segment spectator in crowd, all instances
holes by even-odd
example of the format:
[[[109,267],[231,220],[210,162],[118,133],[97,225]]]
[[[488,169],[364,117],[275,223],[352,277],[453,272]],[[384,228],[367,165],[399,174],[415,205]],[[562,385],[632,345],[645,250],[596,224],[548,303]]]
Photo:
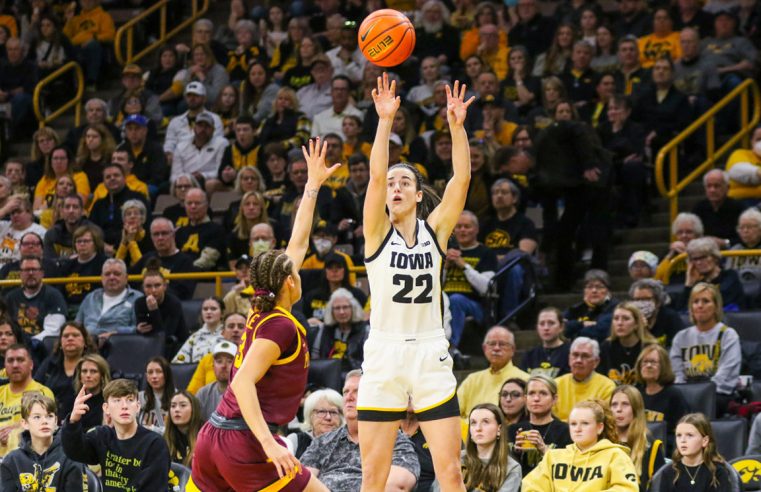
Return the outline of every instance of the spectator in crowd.
[[[730,249],[734,250],[749,250],[761,248],[761,212],[755,208],[749,208],[740,214],[737,226],[737,232],[739,236],[739,242]],[[730,257],[725,259],[726,267],[737,271],[742,281],[747,281],[751,279],[761,280],[761,269],[756,258],[752,257]],[[2,276],[2,270],[0,270],[0,276]]]
[[[30,188],[27,183],[27,173],[31,164],[26,164],[19,159],[11,159],[6,161],[3,167],[3,176],[9,180],[10,188],[10,195],[17,195],[27,199],[30,199]]]
[[[249,66],[246,79],[240,84],[240,112],[251,116],[256,127],[272,114],[274,101],[278,92],[278,86],[271,79],[271,75],[269,70],[264,61],[256,60]]]
[[[303,405],[304,417],[300,430],[292,433],[287,436],[293,446],[295,456],[299,459],[315,438],[338,429],[344,424],[343,415],[344,402],[342,396],[333,389],[326,388],[317,390],[309,394],[306,398]]]
[[[347,257],[336,252],[326,254],[324,261],[324,265],[319,273],[318,279],[314,288],[309,290],[303,297],[302,303],[302,310],[306,317],[310,319],[310,324],[317,324],[324,319],[326,305],[333,292],[340,288],[346,289],[363,308],[368,300],[364,292],[357,288],[352,286],[351,275],[346,259]],[[314,270],[321,268],[317,266]]]
[[[438,107],[435,102],[433,95],[434,88],[441,79],[440,65],[436,57],[429,56],[422,60],[420,67],[420,73],[421,79],[418,84],[411,88],[407,95],[406,100],[415,105],[428,116],[438,111]]]
[[[243,167],[252,166],[256,166],[258,153],[257,148],[258,146],[255,140],[256,132],[256,127],[252,117],[243,114],[234,121],[234,133],[235,137],[230,145],[225,147],[222,156],[217,175],[217,179],[221,182],[222,185],[230,187],[235,183],[238,173]]]
[[[212,270],[218,265],[223,265],[225,252],[224,243],[225,234],[223,229],[219,224],[212,222],[208,215],[208,199],[203,190],[195,188],[186,192],[185,205],[189,221],[187,225],[177,228],[175,237],[180,250],[185,253],[193,259],[193,265],[200,270]]]
[[[552,19],[544,16],[539,12],[536,0],[519,0],[516,6],[517,22],[510,30],[508,34],[508,42],[509,46],[514,46],[521,45],[526,47],[532,58],[535,58],[549,49],[552,41],[555,30],[555,24]]]
[[[31,256],[42,258],[42,266],[45,277],[57,277],[60,271],[59,264],[53,256],[53,259],[43,254],[43,243],[41,237],[35,232],[27,232],[20,237],[19,248],[20,258]],[[3,265],[0,269],[0,278],[7,279],[20,279],[20,268],[21,260],[19,259]]]
[[[362,118],[364,113],[355,107],[351,102],[351,81],[344,75],[335,75],[331,82],[331,106],[328,108],[315,114],[312,120],[312,125],[311,132],[312,136],[318,136],[323,137],[330,133],[334,133],[344,138],[342,128],[344,116],[352,115]]]
[[[729,475],[737,473],[724,459],[718,452],[710,422],[705,415],[698,413],[690,413],[681,418],[676,429],[676,440],[679,445],[675,449],[672,465],[664,468],[664,473],[660,476],[661,482],[660,492],[672,491],[707,490],[737,490],[738,479]],[[700,476],[691,474],[693,469],[699,471],[704,464],[707,472]]]
[[[63,285],[63,293],[71,315],[75,315],[78,308],[84,299],[93,289],[94,284],[89,282],[77,282],[78,277],[100,276],[103,265],[107,258],[104,253],[104,244],[101,230],[93,224],[88,223],[77,227],[73,234],[74,254],[68,259],[60,260],[58,274],[65,278],[70,278],[74,281]]]
[[[362,54],[358,47],[358,42],[357,27],[356,23],[345,23],[342,25],[338,45],[326,52],[326,54],[330,59],[333,66],[335,75],[348,77],[353,84],[358,83],[362,81],[363,73],[367,60]]]
[[[196,363],[200,361],[204,355],[211,353],[215,345],[222,340],[221,334],[223,326],[222,318],[224,314],[224,308],[222,302],[217,298],[211,297],[204,300],[201,307],[201,320],[203,324],[199,329],[191,334],[174,357],[171,363]]]
[[[21,278],[21,286],[13,289],[5,297],[5,301],[9,315],[13,324],[23,331],[27,336],[31,336],[41,342],[46,336],[57,336],[66,318],[67,307],[63,297],[58,289],[41,283],[44,276],[41,258],[32,256],[22,258],[20,266]]]
[[[120,111],[125,100],[129,97],[138,94],[143,102],[143,114],[157,125],[160,124],[163,117],[159,97],[148,89],[144,88],[143,70],[139,65],[131,63],[124,66],[121,73],[121,82],[123,90],[109,101],[109,113],[116,116]]]
[[[199,82],[190,82],[185,87],[184,91],[187,107],[187,111],[171,119],[166,131],[163,148],[166,156],[167,164],[171,166],[173,161],[173,157],[180,143],[194,139],[194,132],[193,130],[196,118],[201,113],[205,113],[212,117],[213,123],[211,127],[213,130],[213,137],[223,137],[224,126],[219,116],[204,109],[207,99],[207,91],[203,84]]]
[[[746,450],[745,455],[757,455],[761,450],[761,417],[757,415],[753,420],[752,426],[750,431],[748,444]]]
[[[86,129],[91,126],[100,124],[104,125],[109,129],[115,141],[119,141],[121,136],[121,130],[109,122],[108,106],[106,102],[99,98],[89,98],[85,104],[85,116],[86,122],[80,126],[70,129],[67,134],[64,143],[65,147],[71,152],[75,152],[77,149]]]
[[[703,184],[705,192],[705,199],[700,201],[693,206],[692,212],[700,218],[703,225],[705,235],[714,238],[719,242],[724,243],[724,248],[737,243],[739,238],[736,229],[739,216],[747,208],[739,201],[728,197],[728,187],[729,177],[723,170],[714,169],[703,175]]]
[[[319,113],[330,108],[332,104],[332,89],[333,67],[330,58],[322,54],[318,54],[313,59],[311,65],[311,74],[313,82],[298,89],[297,94],[299,108],[310,121]]]
[[[521,360],[520,368],[530,374],[542,374],[552,379],[569,372],[569,353],[570,343],[563,338],[565,320],[561,311],[554,307],[546,307],[540,311],[537,319],[536,328],[541,344],[528,351]]]
[[[654,67],[656,60],[663,59],[666,55],[673,62],[681,58],[681,47],[679,37],[679,32],[673,30],[673,21],[671,13],[667,7],[659,7],[654,10],[653,14],[652,33],[638,38],[638,45],[641,65],[645,68],[649,68]]]
[[[92,90],[99,80],[103,63],[107,61],[106,51],[109,43],[113,42],[115,35],[115,29],[113,17],[101,7],[100,0],[80,0],[81,12],[76,16],[73,7],[66,7],[66,21],[63,32],[69,39],[75,50],[76,57],[80,64],[84,66],[87,86]]]
[[[361,305],[351,292],[344,288],[338,288],[332,292],[324,310],[324,324],[321,323],[311,343],[311,355],[313,359],[341,359],[342,375],[354,369],[360,369],[364,358],[363,347],[369,333],[369,328]]]
[[[75,193],[63,199],[62,217],[50,228],[46,232],[44,236],[43,247],[44,257],[48,259],[58,259],[65,260],[76,253],[75,245],[73,241],[73,234],[80,226],[89,225],[96,227],[85,215],[82,197]]]
[[[654,278],[658,264],[658,257],[649,251],[641,250],[633,252],[628,261],[628,270],[631,280],[636,281],[644,279]]]
[[[715,61],[709,53],[701,53],[701,39],[696,28],[687,27],[680,32],[680,43],[682,51],[682,58],[675,63],[674,70],[674,83],[677,89],[686,94],[693,108],[694,114],[700,114],[706,111],[712,105],[711,101],[719,100],[719,92],[721,85],[719,73],[714,68]]]
[[[192,188],[201,188],[198,182],[191,174],[182,174],[170,182],[170,195],[179,202],[169,206],[164,209],[163,216],[171,221],[175,227],[180,227],[187,225],[189,221],[184,203],[186,192]]]
[[[72,45],[63,33],[59,19],[50,12],[44,12],[40,11],[39,20],[35,30],[23,38],[28,38],[30,42],[29,57],[37,66],[40,78],[46,77],[72,59],[73,55]],[[56,99],[55,94],[46,94],[54,100]],[[62,84],[57,86],[53,85],[50,89],[61,88]]]
[[[331,203],[330,222],[338,231],[342,243],[348,243],[356,245],[363,240],[362,227],[362,211],[369,178],[369,169],[368,158],[361,154],[353,154],[348,160],[349,178],[345,185],[336,190],[334,199]]]
[[[560,101],[567,99],[567,93],[562,81],[556,75],[553,75],[542,78],[540,105],[535,106],[526,117],[526,121],[533,130],[540,130],[550,125],[553,121],[553,116],[555,113],[555,108]],[[517,139],[517,131],[514,140],[518,143]]]
[[[520,465],[510,454],[510,443],[507,435],[508,431],[508,425],[499,408],[489,403],[483,403],[475,406],[471,411],[468,420],[468,434],[462,459],[463,475],[465,485],[468,490],[516,490],[520,489],[521,472]]]
[[[24,393],[33,392],[38,392],[54,400],[52,391],[32,378],[33,363],[32,355],[29,348],[22,343],[10,345],[6,351],[4,363],[6,372],[9,382],[4,385],[0,386],[0,407],[2,411],[0,417],[0,456],[4,456],[18,447],[21,430],[21,406]]]
[[[554,35],[550,36],[551,44],[547,50],[535,55],[532,75],[539,77],[545,77],[553,75],[560,76],[569,64],[572,55],[573,45],[576,40],[576,33],[574,25],[562,23],[554,31]]]
[[[55,222],[61,218],[62,214],[63,199],[71,194],[76,192],[76,185],[72,177],[68,173],[56,178],[54,187],[52,191],[52,195],[49,196],[46,204],[42,209],[34,211],[34,215],[39,217],[39,225],[45,229],[51,227]]]
[[[761,198],[761,149],[761,126],[754,129],[751,135],[751,147],[748,149],[740,149],[734,150],[727,161],[726,168],[730,180],[728,195],[731,198],[744,200],[749,203],[754,203]]]
[[[104,241],[107,245],[106,250],[109,254],[117,251],[124,228],[121,210],[123,205],[130,200],[136,200],[141,202],[145,205],[147,198],[143,193],[133,191],[128,187],[126,182],[127,174],[124,168],[119,164],[111,162],[103,167],[103,183],[107,191],[107,195],[93,202],[90,211],[90,219],[104,231]]]
[[[84,326],[70,320],[62,326],[57,342],[54,346],[53,351],[34,371],[34,379],[50,389],[55,396],[59,412],[57,418],[62,419],[71,412],[75,398],[74,385],[74,376],[78,365],[83,356],[92,353],[97,353],[97,348]]]
[[[70,458],[83,463],[100,466],[107,483],[116,480],[122,487],[133,487],[137,490],[162,490],[166,487],[170,466],[169,454],[166,443],[162,437],[140,425],[137,419],[140,408],[137,387],[132,380],[118,379],[107,384],[103,391],[103,412],[109,417],[113,427],[109,425],[100,425],[90,432],[86,432],[81,422],[83,416],[96,410],[93,402],[87,402],[94,397],[83,389],[78,394],[72,414],[64,423],[62,431],[62,439],[65,453]],[[120,457],[118,461],[113,459],[114,455]]]
[[[548,488],[562,490],[578,487],[581,481],[588,490],[611,490],[635,492],[639,490],[637,479],[637,471],[629,456],[629,449],[617,443],[618,437],[613,418],[605,400],[598,399],[589,401],[582,400],[573,405],[569,420],[573,444],[561,449],[550,450],[538,466],[523,480],[522,490],[526,492],[544,491]],[[579,457],[579,452],[584,457],[585,465],[579,468],[576,464]],[[583,472],[584,477],[572,474],[570,470],[572,466]],[[567,470],[563,473],[557,473],[561,469]]]
[[[300,458],[301,463],[329,489],[343,488],[357,491],[362,479],[360,452],[358,442],[358,425],[356,404],[357,392],[361,375],[358,369],[347,374],[343,389],[343,413],[345,422],[344,426],[315,438]],[[390,472],[386,484],[387,489],[408,491],[413,489],[420,472],[420,466],[413,446],[409,439],[399,431],[393,449]]]
[[[610,400],[610,407],[614,418],[619,441],[630,449],[629,455],[636,469],[641,491],[649,489],[650,479],[665,463],[665,443],[659,439],[651,437],[647,427],[645,408],[642,396],[636,387],[626,384],[615,388]]]
[[[258,34],[256,25],[252,20],[246,19],[239,19],[229,26],[233,31],[236,47],[227,51],[227,63],[225,68],[229,75],[231,82],[235,83],[245,79],[247,68],[263,54],[257,42]]]
[[[713,16],[707,11],[701,8],[703,4],[695,0],[682,0],[676,3],[677,10],[674,17],[674,28],[679,31],[683,32],[690,29],[697,33],[702,37],[706,37],[713,31]]]
[[[428,0],[420,7],[420,18],[415,30],[416,41],[413,53],[419,60],[429,56],[435,56],[441,64],[451,67],[457,66],[459,59],[459,45],[460,33],[454,27],[449,24],[449,12],[442,0]]]
[[[636,37],[640,37],[648,34],[651,30],[652,22],[647,13],[647,3],[643,0],[623,0],[619,5],[619,14],[614,25],[615,31],[622,35],[630,35]]]
[[[629,290],[630,303],[634,304],[644,316],[647,324],[647,329],[651,335],[657,339],[658,343],[665,347],[670,346],[675,334],[684,327],[682,319],[674,308],[668,305],[669,299],[661,282],[653,279],[642,279],[632,283]]]
[[[673,386],[675,378],[667,350],[660,345],[652,344],[643,348],[638,357],[635,366],[636,381],[644,402],[645,414],[648,422],[666,422],[668,435],[673,433],[679,419],[685,414],[689,412],[689,407],[681,392]]]
[[[677,256],[687,251],[687,245],[693,240],[703,236],[704,230],[701,219],[692,213],[682,212],[677,215],[672,224],[671,229],[671,235],[677,239],[670,243],[668,252],[663,258],[658,266],[655,278],[667,283],[670,281],[676,283],[680,283],[684,281],[687,267],[686,261],[683,261],[673,269],[670,280],[667,276],[670,262]]]
[[[20,407],[22,433],[20,437],[20,447],[7,454],[0,469],[0,482],[4,490],[13,491],[17,490],[22,491],[31,487],[39,489],[46,488],[76,492],[87,490],[84,484],[84,466],[66,457],[62,449],[61,436],[57,431],[57,407],[55,399],[36,393],[30,393],[23,398]]]
[[[499,408],[503,415],[505,426],[508,426],[523,420],[528,417],[526,406],[526,380],[518,377],[514,377],[505,381],[499,391]]]
[[[637,96],[641,88],[645,87],[651,83],[651,73],[649,69],[643,67],[640,62],[640,51],[637,39],[631,36],[626,36],[619,41],[617,53],[619,63],[619,67],[614,73],[617,92],[629,96]],[[633,0],[635,2],[644,4],[644,0]],[[631,0],[626,0],[627,3],[633,1]]]
[[[674,371],[676,383],[681,383],[709,379],[716,384],[718,416],[723,414],[737,385],[740,372],[741,350],[737,332],[721,322],[723,314],[723,297],[716,285],[700,282],[695,285],[690,292],[688,305],[691,321],[695,324],[678,332],[674,339],[670,351],[670,358]]]
[[[103,390],[111,379],[111,371],[108,362],[102,357],[96,353],[84,355],[80,360],[77,366],[74,377],[74,390],[76,394],[84,388],[87,393],[93,395],[90,405],[92,410],[82,418],[82,427],[87,431],[103,423],[104,417],[102,405],[104,401]],[[75,397],[74,408],[76,408],[76,399]]]
[[[146,365],[145,378],[147,389],[139,391],[140,409],[138,416],[138,422],[150,430],[163,434],[169,413],[172,396],[176,393],[171,366],[165,358],[158,356],[150,359]]]
[[[271,149],[288,150],[299,147],[308,141],[311,130],[311,122],[300,109],[300,101],[292,88],[284,87],[278,91],[273,107],[273,114],[261,123],[255,141],[261,145],[264,159],[272,155],[272,151],[268,152],[267,147]],[[266,168],[273,174],[272,170],[268,164]],[[277,178],[274,176],[266,176],[270,179]]]
[[[114,259],[109,259],[104,262],[102,270],[102,287],[93,291],[85,297],[76,316],[76,321],[84,324],[90,334],[98,338],[99,346],[103,345],[112,334],[119,333],[135,333],[137,322],[133,306],[141,294],[128,286],[126,265],[122,260]]]
[[[303,37],[299,46],[298,54],[295,66],[287,70],[283,76],[282,81],[283,85],[295,91],[313,82],[314,81],[310,71],[311,64],[315,56],[319,54],[323,54],[323,49],[318,39],[313,36],[307,35]]]
[[[126,260],[129,256],[129,263],[131,267],[138,262],[142,257],[144,253],[152,249],[152,243],[144,227],[147,219],[147,211],[144,203],[138,200],[128,200],[121,206],[121,213],[124,226],[115,256],[117,259]]]
[[[757,57],[757,49],[749,39],[740,35],[737,31],[739,18],[733,10],[722,10],[715,14],[713,36],[705,38],[701,44],[701,49],[704,54],[711,55],[713,66],[720,76],[722,84],[722,93],[726,94],[736,87],[745,79],[754,75],[754,62]]]
[[[600,362],[600,354],[599,345],[596,340],[582,336],[575,339],[571,345],[569,359],[570,373],[556,378],[558,389],[558,398],[552,411],[560,420],[567,421],[572,409],[581,401],[597,398],[608,401],[616,384],[605,376],[595,371]]]
[[[583,300],[567,309],[564,315],[566,320],[564,334],[571,339],[577,336],[593,337],[599,341],[609,335],[609,325],[598,322],[603,314],[611,313],[619,301],[612,297],[610,291],[610,276],[603,270],[593,269],[586,272],[584,279],[584,287]]]
[[[5,44],[6,58],[0,62],[0,103],[10,103],[10,117],[12,126],[11,135],[16,138],[28,137],[31,132],[32,116],[32,97],[38,77],[36,65],[27,58],[26,45],[19,39],[14,37],[7,40]]]
[[[509,70],[507,77],[500,84],[502,99],[511,102],[517,108],[520,115],[525,116],[534,106],[537,98],[540,94],[541,90],[541,80],[531,74],[533,66],[531,62],[531,58],[526,48],[521,46],[512,47],[508,58]]]
[[[168,446],[171,462],[190,467],[193,457],[193,452],[197,436],[202,424],[200,405],[198,399],[193,395],[184,390],[180,390],[171,397],[170,410],[164,433],[164,438]]]
[[[687,272],[682,296],[675,296],[674,307],[678,310],[691,310],[688,300],[691,296],[691,292],[695,285],[702,283],[708,283],[714,285],[720,289],[724,310],[729,311],[736,311],[745,307],[744,291],[737,272],[731,269],[726,269],[722,267],[723,258],[715,241],[709,238],[699,238],[692,241],[687,247],[688,261]]]
[[[157,259],[159,263],[158,268],[167,273],[188,273],[196,271],[192,257],[178,249],[175,238],[176,232],[175,226],[168,218],[158,217],[150,224],[150,234],[153,245],[153,251],[148,252],[131,268],[131,272],[137,274],[143,273],[147,269],[148,265]],[[195,281],[189,280],[173,280],[168,285],[168,291],[181,300],[189,300],[195,287]]]
[[[45,228],[35,223],[30,204],[27,200],[20,199],[14,201],[12,209],[10,212],[10,220],[0,220],[0,241],[2,241],[0,248],[0,264],[5,264],[10,263],[21,258],[20,245],[22,238],[28,233],[35,233],[38,238],[43,237],[46,232]]]
[[[455,242],[447,249],[445,265],[446,279],[442,288],[449,298],[452,317],[452,334],[450,340],[452,346],[457,347],[463,337],[465,326],[465,317],[472,316],[478,324],[482,323],[484,318],[482,302],[489,288],[489,282],[497,269],[497,260],[493,250],[478,242],[479,222],[475,214],[466,210],[461,213],[454,230]]]
[[[597,370],[617,384],[633,384],[635,377],[634,366],[643,346],[657,342],[647,329],[645,318],[635,305],[625,302],[617,305],[613,312],[610,335],[600,346],[601,360]]]
[[[209,45],[200,43],[196,43],[192,47],[188,61],[188,67],[183,73],[182,71],[177,74],[177,79],[181,80],[183,85],[187,88],[191,83],[195,82],[202,85],[205,90],[205,95],[211,102],[216,101],[223,88],[228,85],[230,81],[229,76],[224,67],[215,56]]]
[[[595,41],[595,45],[596,51],[591,63],[591,67],[597,72],[602,74],[615,72],[618,67],[618,61],[616,41],[616,34],[611,25],[604,22],[596,28]]]
[[[231,230],[227,237],[227,256],[232,269],[236,260],[245,254],[249,254],[249,246],[251,230],[253,226],[260,223],[264,223],[272,225],[267,213],[267,203],[263,194],[258,191],[249,191],[244,193],[242,198],[238,205],[237,210],[231,225]],[[254,173],[250,173],[246,172],[246,175],[241,177],[258,176]],[[231,211],[236,207],[231,205]]]
[[[200,417],[202,421],[207,421],[220,402],[229,382],[230,369],[237,353],[237,345],[227,340],[217,343],[212,352],[215,381],[204,386],[199,389],[196,395],[199,402],[200,410]]]
[[[116,148],[116,152],[126,151],[130,157],[126,159],[133,163],[132,172],[137,180],[147,184],[151,197],[155,196],[159,191],[165,189],[170,170],[167,165],[166,158],[161,145],[158,141],[148,138],[148,119],[140,114],[128,115],[124,122],[124,139]]]
[[[458,25],[461,12],[459,8],[450,16],[450,22],[456,27],[462,31],[462,37],[460,43],[460,57],[467,65],[467,60],[472,56],[476,56],[477,50],[481,43],[479,34],[479,30],[482,25],[491,24],[498,25],[500,20],[495,6],[490,3],[479,3],[469,12],[464,12],[463,26]],[[501,45],[507,46],[507,34],[506,30],[500,30],[499,41]]]
[[[509,426],[507,439],[513,444],[512,451],[521,465],[523,477],[538,465],[545,453],[551,449],[562,448],[572,443],[569,431],[568,424],[556,419],[552,412],[552,408],[557,400],[557,385],[552,377],[541,375],[532,375],[527,382],[526,407],[528,414],[526,418]]]
[[[493,326],[487,332],[482,347],[484,355],[489,363],[489,368],[469,374],[457,390],[457,394],[461,417],[466,418],[474,406],[479,403],[489,403],[498,404],[500,390],[505,380],[516,377],[524,380],[528,379],[529,375],[512,364],[512,360],[515,350],[515,341],[514,336],[507,328],[500,326]]]
[[[227,292],[223,298],[223,302],[225,306],[225,312],[229,313],[239,313],[245,317],[251,308],[251,302],[250,289],[249,268],[252,257],[246,254],[240,257],[232,263],[231,268],[235,273],[236,278],[238,282]],[[273,247],[266,250],[274,249],[274,245]]]
[[[181,174],[191,174],[202,184],[209,193],[221,189],[221,184],[217,179],[218,172],[225,150],[229,144],[227,140],[220,136],[215,136],[215,120],[210,112],[203,111],[196,116],[192,139],[178,143],[173,159],[171,177],[172,181]]]
[[[569,99],[574,102],[576,109],[583,115],[583,119],[587,120],[591,118],[591,109],[592,103],[595,98],[595,88],[598,77],[591,67],[591,63],[594,52],[594,47],[588,42],[584,40],[574,42],[571,54],[571,63],[560,76],[568,92]]]
[[[164,355],[169,358],[173,356],[188,337],[188,330],[185,324],[181,302],[174,294],[168,291],[168,283],[160,266],[152,263],[152,268],[147,268],[143,275],[142,289],[144,296],[137,299],[134,304],[135,316],[137,320],[136,331],[141,334],[150,336],[157,335],[164,339]]]
[[[238,347],[245,331],[247,316],[236,312],[228,312],[224,318],[224,325],[221,331],[221,340],[214,345],[211,351],[202,357],[199,362],[187,387],[188,392],[195,394],[203,387],[211,384],[217,381],[215,357],[213,351],[219,344],[226,341],[236,347]]]
[[[7,316],[0,317],[0,367],[0,384],[6,384],[8,381],[7,374],[5,370],[4,361],[6,351],[12,344],[24,343],[26,337],[20,329],[14,326]]]
[[[497,25],[493,24],[484,24],[479,29],[479,36],[481,41],[477,49],[477,54],[483,61],[486,66],[494,72],[499,80],[504,80],[508,73],[509,69],[508,54],[510,51],[506,45],[500,43],[500,33]]]
[[[212,21],[205,18],[197,20],[192,26],[191,46],[195,47],[200,44],[210,47],[215,60],[223,66],[227,66],[227,49],[222,42],[214,38],[214,25]],[[175,50],[183,56],[187,56],[191,51],[191,47],[183,43],[175,45]]]

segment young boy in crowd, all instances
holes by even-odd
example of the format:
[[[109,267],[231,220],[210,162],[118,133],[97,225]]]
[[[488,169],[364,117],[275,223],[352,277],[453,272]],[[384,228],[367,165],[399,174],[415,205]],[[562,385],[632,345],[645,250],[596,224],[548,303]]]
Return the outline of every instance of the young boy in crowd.
[[[24,394],[21,405],[21,425],[24,430],[21,435],[20,447],[7,454],[0,465],[0,490],[7,492],[19,492],[35,490],[50,492],[78,492],[86,489],[83,485],[87,480],[83,465],[68,458],[64,453],[61,442],[61,437],[57,430],[57,410],[55,401],[39,392],[34,391]]]
[[[103,390],[103,416],[112,423],[113,427],[104,425],[96,427],[85,434],[79,419],[90,410],[86,402],[92,395],[86,393],[84,387],[77,396],[70,417],[65,420],[62,432],[63,447],[66,455],[73,460],[92,465],[100,464],[102,472],[102,481],[105,492],[130,490],[143,491],[159,491],[167,489],[170,463],[168,449],[163,437],[138,424],[137,417],[140,407],[137,388],[134,382],[126,379],[117,379],[108,383]]]

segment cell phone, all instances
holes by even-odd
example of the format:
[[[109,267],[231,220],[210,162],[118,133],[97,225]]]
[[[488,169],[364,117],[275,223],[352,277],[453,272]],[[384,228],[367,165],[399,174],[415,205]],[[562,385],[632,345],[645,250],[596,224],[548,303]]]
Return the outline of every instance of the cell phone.
[[[138,324],[140,323],[144,323],[151,324],[151,317],[150,312],[147,312],[143,314],[138,318]]]

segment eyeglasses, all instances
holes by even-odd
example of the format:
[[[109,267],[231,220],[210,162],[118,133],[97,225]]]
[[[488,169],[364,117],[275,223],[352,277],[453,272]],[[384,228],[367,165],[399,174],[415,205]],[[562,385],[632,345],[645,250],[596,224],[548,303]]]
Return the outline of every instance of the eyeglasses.
[[[93,241],[93,239],[89,238],[80,238],[75,241],[75,244],[85,244],[92,243]]]
[[[187,189],[191,188],[192,185],[190,184],[176,184],[175,187],[175,189]]]
[[[24,268],[20,269],[20,272],[25,273],[33,273],[38,272],[42,270],[42,268]]]
[[[20,244],[21,246],[30,247],[40,247],[43,245],[39,242],[21,242]]]
[[[593,354],[572,352],[570,355],[570,358],[573,359],[589,360],[593,358]]]
[[[151,231],[151,235],[155,237],[163,237],[172,235],[174,233],[171,231],[162,231],[158,230],[156,231]]]
[[[329,416],[332,418],[337,418],[340,416],[340,412],[336,410],[327,410],[321,409],[319,410],[314,410],[314,412],[317,416],[321,418],[325,418]]]
[[[710,257],[708,255],[704,255],[702,256],[698,256],[690,257],[689,260],[693,262],[699,262],[704,261]]]
[[[607,288],[605,285],[601,284],[588,284],[584,286],[585,291],[586,290],[606,290]]]
[[[509,347],[513,345],[509,342],[501,341],[487,341],[489,342],[485,342],[485,345],[492,348],[497,347]]]
[[[643,359],[642,362],[642,366],[658,366],[660,365],[660,361],[658,360]]]
[[[500,393],[500,397],[504,399],[518,399],[523,397],[523,393],[519,391],[503,391]]]

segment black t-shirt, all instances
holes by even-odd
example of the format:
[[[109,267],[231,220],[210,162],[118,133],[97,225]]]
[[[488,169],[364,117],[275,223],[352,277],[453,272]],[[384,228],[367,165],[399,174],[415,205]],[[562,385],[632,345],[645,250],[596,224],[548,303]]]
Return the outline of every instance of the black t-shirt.
[[[162,216],[167,219],[171,221],[176,227],[180,227],[188,225],[188,219],[186,211],[182,203],[177,203],[164,209]]]
[[[538,425],[531,424],[527,419],[509,426],[508,431],[510,442],[514,444],[518,431],[536,430],[540,433],[548,449],[558,449],[563,448],[572,443],[569,430],[568,424],[559,420],[555,419],[548,424]],[[522,469],[522,475],[525,477],[542,459],[543,455],[536,450],[523,450],[515,449],[513,455],[521,465]]]
[[[225,240],[226,234],[222,226],[212,221],[207,221],[194,225],[189,225],[179,228],[176,232],[176,243],[181,252],[185,253],[191,257],[194,261],[200,256],[202,251],[206,248],[211,248],[219,252],[219,256],[216,262],[217,265],[224,265],[226,254]]]
[[[22,287],[18,287],[9,292],[5,299],[8,312],[12,322],[28,335],[34,336],[44,331],[44,319],[51,314],[59,314],[65,317],[67,312],[67,306],[61,293],[53,287],[48,285],[43,285],[40,291],[33,298],[28,298],[24,293]]]
[[[100,276],[102,272],[102,266],[106,259],[104,253],[97,253],[90,261],[83,263],[79,262],[78,259],[72,259],[62,262],[60,269],[61,277],[69,277],[74,278],[92,276]],[[79,283],[73,282],[62,285],[62,292],[68,304],[73,305],[77,305],[82,303],[84,298],[93,290],[101,287],[100,283]]]
[[[680,391],[670,385],[664,387],[660,392],[652,395],[648,394],[643,386],[639,386],[644,402],[646,418],[648,422],[667,422],[667,429],[669,433],[673,433],[679,420],[683,415],[688,414],[690,410]]]
[[[142,274],[149,259],[158,257],[160,261],[160,267],[163,274],[176,273],[191,273],[197,271],[193,263],[193,259],[188,255],[179,251],[171,255],[165,256],[160,256],[154,251],[146,254],[134,265],[129,270],[131,274]],[[168,291],[174,294],[181,300],[186,300],[190,299],[195,288],[195,281],[191,280],[170,280],[168,286]],[[141,286],[135,286],[135,288],[141,288]]]
[[[681,463],[678,464],[680,471],[678,480],[674,483],[676,473],[672,466],[669,465],[661,476],[660,488],[659,492],[724,492],[732,490],[728,472],[723,464],[716,463],[716,477],[719,485],[715,487],[711,485],[712,479],[710,471],[704,463],[696,467],[686,467]],[[694,476],[694,485],[690,482]]]
[[[469,265],[478,272],[496,272],[497,268],[497,261],[495,253],[490,249],[482,244],[478,244],[474,247],[469,249],[461,249],[461,257],[465,263]],[[470,283],[466,278],[464,269],[457,267],[447,268],[446,276],[446,280],[443,286],[443,291],[450,295],[455,293],[464,295],[475,300],[479,300],[481,296]]]
[[[704,227],[704,234],[707,236],[713,236],[725,239],[729,239],[732,244],[738,243],[739,239],[736,229],[737,222],[740,215],[746,208],[740,201],[730,198],[726,198],[717,211],[715,210],[708,200],[702,200],[694,206],[692,212],[700,218]]]
[[[566,342],[559,346],[552,348],[545,348],[541,345],[533,348],[524,355],[519,367],[523,370],[531,374],[542,374],[552,378],[555,378],[570,372],[569,361],[570,343]]]
[[[517,213],[503,222],[496,217],[487,219],[481,224],[479,236],[479,240],[486,246],[493,250],[499,256],[505,255],[512,250],[518,248],[520,241],[524,239],[528,239],[537,240],[537,233],[534,223],[522,213]]]
[[[413,435],[409,437],[413,444],[420,466],[420,475],[415,490],[418,492],[430,492],[435,476],[432,458],[428,444],[422,432],[418,429]]]
[[[605,340],[600,347],[600,363],[597,368],[597,372],[606,376],[618,384],[633,384],[635,375],[635,364],[642,347],[641,341],[631,347],[624,347],[619,340],[613,341]]]

